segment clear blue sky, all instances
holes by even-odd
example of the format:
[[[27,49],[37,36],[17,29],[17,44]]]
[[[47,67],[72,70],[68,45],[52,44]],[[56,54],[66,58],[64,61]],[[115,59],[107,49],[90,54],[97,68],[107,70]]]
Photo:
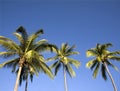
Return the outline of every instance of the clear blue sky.
[[[20,25],[24,26],[26,29],[30,34],[35,32],[36,31],[41,28],[44,29],[45,34],[40,37],[47,39],[51,43],[53,43],[59,46],[63,43],[67,42],[71,45],[75,44],[77,46],[76,50],[80,52],[80,55],[74,56],[74,58],[80,61],[81,61],[81,66],[79,69],[75,69],[77,75],[76,77],[72,79],[67,75],[67,78],[69,91],[113,91],[113,88],[109,78],[106,82],[102,79],[101,74],[98,74],[98,75],[97,79],[93,79],[92,76],[92,71],[86,68],[85,65],[90,59],[86,57],[86,53],[85,55],[86,50],[90,48],[95,47],[96,43],[106,43],[111,42],[114,46],[110,49],[115,50],[120,50],[120,1],[118,0],[63,0],[37,0],[0,0],[0,35],[8,37],[16,41],[16,39],[13,33]],[[28,87],[28,91],[64,91],[64,84],[62,68],[61,70],[56,77],[52,80],[47,76],[43,74],[39,74],[39,77],[34,76],[34,79],[32,83],[30,81]],[[14,86],[16,78],[16,75],[11,73],[11,69],[3,68],[4,69],[0,69],[0,91],[13,91]],[[120,72],[116,72],[114,69],[110,68],[110,70],[116,83],[118,90],[119,91],[120,91]],[[24,82],[20,88],[19,86],[19,91],[24,91],[24,84],[25,86]],[[116,62],[113,64],[117,65],[120,70],[120,63]],[[0,63],[4,62],[5,60],[6,59],[0,58]]]

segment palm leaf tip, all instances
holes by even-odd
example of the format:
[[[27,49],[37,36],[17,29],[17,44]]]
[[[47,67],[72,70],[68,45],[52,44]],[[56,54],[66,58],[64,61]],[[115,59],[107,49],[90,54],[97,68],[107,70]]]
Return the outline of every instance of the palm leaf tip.
[[[93,65],[93,60],[90,61],[86,63],[86,67],[89,68]]]
[[[24,27],[22,26],[21,26],[15,31],[17,32],[21,32],[25,31]]]
[[[0,68],[4,67],[6,63],[2,63],[1,65],[0,63]]]
[[[89,68],[90,68],[90,64],[88,63],[86,63],[86,67]]]
[[[0,68],[4,67],[2,66],[4,65],[0,64]]]
[[[92,56],[93,55],[91,51],[89,50],[87,50],[86,55],[88,57]]]
[[[44,34],[44,33],[43,29],[38,30],[35,34],[35,35],[38,34]]]

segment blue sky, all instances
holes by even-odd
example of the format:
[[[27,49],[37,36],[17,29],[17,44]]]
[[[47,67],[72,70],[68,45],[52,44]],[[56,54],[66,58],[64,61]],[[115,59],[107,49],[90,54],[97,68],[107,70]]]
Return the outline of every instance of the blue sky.
[[[33,33],[39,29],[44,29],[45,34],[40,37],[46,39],[51,43],[53,43],[59,46],[63,43],[68,43],[71,45],[76,45],[76,50],[80,52],[80,55],[75,56],[73,57],[81,62],[81,65],[79,69],[75,69],[75,71],[77,75],[76,77],[71,79],[67,74],[68,87],[68,91],[113,91],[113,88],[109,78],[106,82],[102,79],[101,74],[98,74],[98,77],[95,79],[92,78],[92,71],[86,68],[85,65],[90,59],[86,57],[86,53],[85,55],[86,50],[90,48],[95,47],[96,43],[106,43],[111,42],[114,46],[109,49],[114,50],[120,50],[120,39],[119,41],[120,35],[120,1],[118,0],[83,0],[53,0],[49,1],[45,0],[16,0],[0,0],[0,35],[5,36],[12,39],[16,41],[16,39],[13,33],[21,25],[25,27],[29,34]],[[62,68],[61,70],[56,77],[52,80],[47,76],[43,74],[39,74],[39,77],[34,76],[34,79],[32,83],[30,81],[28,87],[28,91],[64,91],[64,84]],[[14,87],[16,76],[15,74],[11,74],[11,69],[3,68],[4,69],[0,69],[0,91],[12,91]],[[120,90],[120,72],[116,72],[113,68],[109,68],[117,85],[118,91]],[[116,65],[120,70],[120,63],[116,62],[112,62]],[[19,86],[19,91],[23,91],[24,87],[24,82],[20,88]],[[5,60],[6,59],[0,58],[0,63],[4,62]]]

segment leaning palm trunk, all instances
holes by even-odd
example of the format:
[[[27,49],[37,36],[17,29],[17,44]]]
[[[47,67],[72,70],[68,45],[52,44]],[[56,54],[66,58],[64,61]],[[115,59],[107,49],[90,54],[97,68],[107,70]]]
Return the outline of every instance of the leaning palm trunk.
[[[28,78],[27,76],[25,87],[25,91],[27,91],[28,83]]]
[[[15,84],[14,91],[18,91],[19,81],[22,69],[22,66],[20,66],[19,69],[17,76],[16,83]]]
[[[64,74],[64,79],[65,91],[68,91],[67,85],[66,74],[66,70],[65,66],[63,66]]]
[[[106,63],[104,61],[103,65],[104,65],[109,76],[111,80],[114,90],[114,91],[118,91],[117,90],[115,83],[111,74],[108,68]]]

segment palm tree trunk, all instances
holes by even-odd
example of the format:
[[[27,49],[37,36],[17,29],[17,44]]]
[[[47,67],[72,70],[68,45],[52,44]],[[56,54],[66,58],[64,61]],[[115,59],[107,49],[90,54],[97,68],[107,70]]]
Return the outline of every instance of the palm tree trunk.
[[[66,70],[65,66],[63,66],[64,74],[64,81],[65,91],[68,91],[67,85],[66,74]]]
[[[19,82],[20,76],[22,70],[22,66],[20,66],[18,72],[16,81],[14,89],[14,91],[18,91]]]
[[[104,61],[103,65],[104,65],[109,76],[111,80],[114,90],[114,91],[118,91],[117,90],[115,83],[111,74],[108,68],[106,63]]]
[[[25,91],[27,91],[28,83],[28,78],[27,76],[25,87]]]

